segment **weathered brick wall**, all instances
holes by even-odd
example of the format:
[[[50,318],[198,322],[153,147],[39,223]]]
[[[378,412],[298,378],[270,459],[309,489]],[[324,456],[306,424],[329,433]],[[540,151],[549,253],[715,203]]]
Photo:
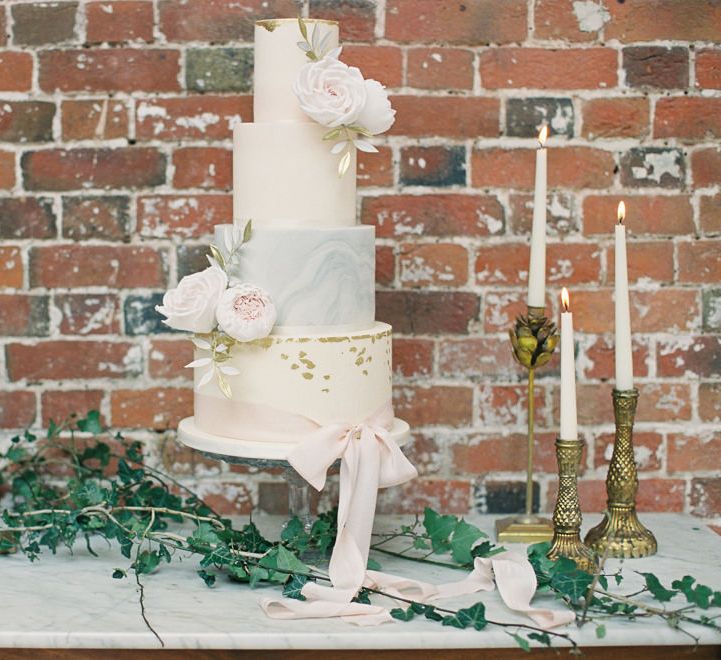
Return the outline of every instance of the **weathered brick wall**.
[[[611,433],[613,222],[618,199],[627,201],[636,373],[641,394],[636,437],[641,471],[640,508],[721,516],[721,188],[721,4],[715,0],[309,0],[301,9],[341,20],[346,59],[392,88],[399,118],[376,156],[361,159],[359,215],[378,232],[378,317],[395,325],[396,409],[417,431],[413,453],[423,479],[385,495],[384,509],[413,510],[427,501],[451,511],[508,509],[522,500],[525,411],[522,372],[512,363],[506,332],[515,314],[524,309],[535,135],[542,120],[551,122],[548,278],[550,309],[557,315],[559,287],[570,287],[577,331],[580,423],[588,448],[581,490],[585,510],[601,509]],[[201,485],[204,492],[242,508],[280,505],[280,477],[219,469],[176,447],[171,430],[191,408],[188,340],[165,332],[153,310],[166,287],[202,265],[212,226],[230,218],[231,124],[251,119],[252,25],[255,18],[298,13],[294,0],[121,0],[102,2],[4,2],[0,11],[0,237],[1,426],[9,431],[91,407],[99,408],[107,422],[146,440],[156,459]],[[557,361],[543,372],[538,389],[538,488],[544,509],[553,505],[558,384]]]

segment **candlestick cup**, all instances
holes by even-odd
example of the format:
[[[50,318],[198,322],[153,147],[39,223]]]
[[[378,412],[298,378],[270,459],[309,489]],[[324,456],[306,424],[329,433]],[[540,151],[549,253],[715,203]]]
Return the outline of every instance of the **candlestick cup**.
[[[600,554],[620,558],[644,557],[655,554],[657,550],[657,542],[654,536],[638,519],[636,511],[636,496],[638,488],[638,479],[632,440],[633,426],[639,393],[637,389],[621,390],[614,389],[612,393],[616,428],[613,452],[606,479],[607,499],[607,510],[601,523],[589,531],[585,540],[587,545]]]

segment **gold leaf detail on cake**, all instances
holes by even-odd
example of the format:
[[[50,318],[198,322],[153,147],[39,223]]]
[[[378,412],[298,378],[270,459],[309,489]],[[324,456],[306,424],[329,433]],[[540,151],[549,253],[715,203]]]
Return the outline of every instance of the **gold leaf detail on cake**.
[[[310,359],[306,358],[301,358],[300,361],[307,369],[314,369],[316,366]]]
[[[289,356],[287,354],[281,353],[281,359],[285,360],[289,359]]]
[[[362,357],[358,357],[355,361],[355,363],[357,366],[361,366],[363,364],[364,360]]]
[[[309,372],[304,372],[303,374],[302,372],[302,377],[307,380],[313,379],[313,374]]]
[[[297,363],[293,363],[292,365],[291,363],[291,369],[296,370],[300,368],[300,367]]]
[[[330,380],[331,376],[330,374],[325,374],[327,375],[323,375],[323,379],[326,380]]]
[[[269,32],[273,32],[280,25],[280,21],[271,19],[266,19],[257,21],[256,20],[256,24],[264,28]]]
[[[306,352],[302,351],[299,352],[299,357],[302,358],[304,358],[307,354]]]

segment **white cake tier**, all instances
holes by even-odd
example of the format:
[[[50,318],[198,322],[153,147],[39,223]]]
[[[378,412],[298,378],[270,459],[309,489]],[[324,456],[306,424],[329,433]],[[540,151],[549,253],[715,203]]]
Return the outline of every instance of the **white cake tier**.
[[[230,359],[222,365],[235,367],[240,374],[226,377],[232,391],[232,398],[225,397],[214,379],[199,388],[199,381],[205,371],[202,367],[195,370],[195,425],[204,432],[220,436],[267,441],[293,442],[293,435],[306,431],[308,423],[323,426],[336,423],[354,425],[372,419],[391,408],[391,326],[377,322],[367,330],[351,333],[274,336],[252,342],[235,344],[231,349]],[[208,351],[196,349],[196,358],[207,357]]]
[[[254,230],[250,241],[243,245],[231,269],[231,276],[241,282],[253,283],[265,289],[270,295],[278,312],[275,333],[290,334],[299,330],[298,326],[311,327],[320,332],[354,331],[371,327],[375,318],[375,251],[374,247],[375,229],[370,226],[316,229],[260,228]],[[232,225],[217,225],[215,229],[215,245],[224,250],[226,236],[232,233]]]
[[[321,138],[327,129],[315,123],[289,122],[241,123],[234,127],[233,176],[233,216],[235,223],[252,219],[255,227],[338,227],[355,225],[356,183],[356,162],[354,153],[349,170],[340,178],[338,174],[339,156],[330,153],[331,144]]]
[[[297,45],[302,39],[297,18],[260,20],[255,27],[254,66],[254,122],[267,122],[283,120],[312,121],[300,108],[292,87],[300,68],[309,61],[305,54]],[[328,49],[338,47],[339,31],[337,22],[317,19],[304,19],[307,26],[309,39],[315,27],[322,37],[329,33]]]

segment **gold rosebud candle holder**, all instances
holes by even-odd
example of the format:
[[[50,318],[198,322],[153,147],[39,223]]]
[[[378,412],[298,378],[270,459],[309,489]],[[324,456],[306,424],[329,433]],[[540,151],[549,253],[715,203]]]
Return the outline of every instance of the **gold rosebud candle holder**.
[[[558,494],[553,516],[553,537],[551,547],[547,555],[552,560],[564,557],[574,560],[582,571],[592,572],[597,566],[595,553],[581,541],[580,532],[582,519],[577,486],[578,472],[583,450],[583,442],[578,440],[566,440],[558,438],[556,442],[556,452],[559,474]]]
[[[534,438],[534,401],[535,369],[548,363],[559,340],[555,324],[544,316],[544,307],[528,307],[527,315],[517,317],[514,328],[508,331],[515,360],[528,370],[527,392],[528,420],[527,471],[525,507],[525,514],[500,519],[495,523],[498,542],[513,543],[532,543],[550,540],[553,534],[553,528],[550,520],[533,514],[533,460]]]
[[[599,554],[619,558],[645,557],[655,554],[657,550],[657,542],[654,536],[638,519],[636,511],[636,496],[638,488],[638,477],[632,441],[633,426],[639,393],[637,389],[625,390],[614,390],[612,394],[616,429],[613,452],[607,475],[606,484],[608,498],[607,510],[601,523],[589,531],[585,540],[586,544]]]

